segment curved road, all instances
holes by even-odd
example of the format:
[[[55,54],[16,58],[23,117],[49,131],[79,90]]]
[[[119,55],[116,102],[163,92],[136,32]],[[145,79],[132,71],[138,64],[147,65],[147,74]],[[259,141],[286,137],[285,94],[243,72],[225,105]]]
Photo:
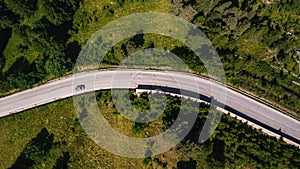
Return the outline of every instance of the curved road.
[[[73,77],[71,76],[58,80],[52,81],[44,85],[8,96],[6,97],[0,98],[0,117],[6,116],[26,110],[31,108],[75,95],[96,90],[116,88],[128,88],[136,89],[139,85],[150,86],[159,86],[177,89],[178,88],[200,94],[205,97],[210,98],[212,97],[219,102],[223,104],[226,104],[225,109],[245,117],[249,120],[261,126],[288,138],[294,142],[300,144],[300,122],[276,110],[246,96],[217,83],[189,74],[174,72],[161,72],[153,71],[131,70],[110,70],[106,71],[96,71],[80,73]],[[76,91],[74,86],[80,85],[82,84],[86,85],[84,90]]]

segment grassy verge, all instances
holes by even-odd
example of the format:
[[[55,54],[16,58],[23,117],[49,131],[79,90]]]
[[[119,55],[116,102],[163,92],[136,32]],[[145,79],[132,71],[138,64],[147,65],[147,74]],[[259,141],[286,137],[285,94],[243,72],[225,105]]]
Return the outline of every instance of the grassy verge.
[[[228,116],[223,116],[221,122],[211,138],[203,144],[198,144],[198,137],[207,115],[207,107],[203,104],[199,110],[192,109],[188,112],[198,112],[198,117],[194,126],[188,135],[180,144],[163,154],[158,155],[145,159],[133,159],[121,157],[110,153],[104,150],[97,145],[86,135],[78,121],[74,109],[72,98],[49,104],[36,108],[11,116],[0,119],[0,146],[1,150],[6,150],[0,152],[1,161],[0,167],[3,168],[24,164],[24,159],[33,161],[32,168],[51,168],[53,167],[86,168],[169,168],[195,165],[198,168],[293,168],[299,167],[300,158],[299,149],[289,145],[282,141],[265,135],[258,131],[254,130],[249,126],[238,121]],[[143,127],[126,119],[117,111],[112,102],[110,91],[97,92],[97,101],[101,111],[111,126],[121,133],[135,137],[144,137],[153,136],[164,131],[172,122],[177,116],[180,99],[175,97],[167,97],[167,106],[162,114],[159,118]],[[137,110],[144,110],[148,108],[149,104],[147,93],[137,97],[130,93],[131,102]]]

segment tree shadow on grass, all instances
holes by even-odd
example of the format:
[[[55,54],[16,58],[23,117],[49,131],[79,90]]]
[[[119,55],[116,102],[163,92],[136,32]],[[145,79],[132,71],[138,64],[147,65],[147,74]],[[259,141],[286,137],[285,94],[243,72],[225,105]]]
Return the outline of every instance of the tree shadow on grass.
[[[50,134],[46,128],[43,128],[37,136],[30,141],[25,147],[15,162],[10,168],[13,169],[22,169],[32,167],[41,162],[47,155],[52,147],[54,136],[53,134]]]
[[[70,156],[69,152],[63,152],[63,156],[58,159],[57,159],[55,167],[52,169],[66,169],[68,168],[67,164],[70,158]]]

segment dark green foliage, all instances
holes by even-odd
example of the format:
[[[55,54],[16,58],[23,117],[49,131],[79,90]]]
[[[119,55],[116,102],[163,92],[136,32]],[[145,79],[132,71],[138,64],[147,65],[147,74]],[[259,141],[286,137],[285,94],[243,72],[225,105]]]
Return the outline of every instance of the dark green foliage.
[[[65,52],[65,56],[69,56],[67,57],[71,59],[70,60],[71,64],[76,62],[76,60],[80,51],[81,51],[81,46],[77,43],[79,42],[74,42],[70,43],[67,45],[64,54]],[[71,66],[66,66],[69,67],[73,67]]]
[[[162,118],[163,122],[167,129],[168,128],[173,124],[173,123],[176,119],[180,111],[180,105],[181,101],[180,98],[176,97],[175,97],[171,99],[169,98],[167,101],[167,105],[171,105],[172,106],[167,106],[164,111],[164,117]]]
[[[150,162],[151,164],[151,157],[146,157],[148,158],[144,158],[143,163],[145,166],[149,165]]]
[[[191,69],[196,71],[198,68],[199,67],[203,66],[203,64],[197,55],[196,55],[190,50],[186,47],[178,47],[174,48],[171,52],[172,52],[182,59],[189,67]]]
[[[40,5],[41,7],[40,12],[44,13],[48,20],[52,23],[56,25],[60,25],[65,23],[68,22],[72,21],[73,17],[73,15],[76,11],[79,5],[79,1],[68,0],[64,1],[60,0],[42,0],[40,1]]]
[[[299,81],[296,76],[298,67],[296,63],[298,56],[293,52],[300,44],[299,38],[300,34],[299,1],[285,1],[279,0],[267,5],[260,1],[254,0],[217,1],[202,0],[191,3],[197,14],[190,20],[195,24],[202,30],[203,30],[216,48],[222,60],[228,82],[234,85],[245,89],[255,93],[260,96],[276,102],[290,109],[295,112],[299,112],[300,106],[299,99],[295,99],[299,93],[299,86],[288,83],[290,80]],[[283,99],[284,94],[281,95],[283,88],[289,88],[290,93],[284,92],[288,96]],[[269,65],[275,65],[278,67],[285,68],[287,71],[276,69]],[[238,74],[241,71],[246,71],[247,73]]]
[[[37,0],[4,0],[10,10],[11,9],[15,14],[19,15],[24,18],[24,17],[28,17],[34,14],[35,10],[37,10]]]
[[[207,119],[208,110],[209,106],[205,104],[201,104],[198,113],[197,120],[188,134],[180,144],[176,148],[179,157],[177,165],[178,168],[195,168],[203,165],[203,160],[209,166],[215,168],[233,168],[241,166],[253,168],[298,168],[300,164],[293,162],[298,160],[300,153],[296,147],[289,145],[281,140],[265,135],[261,131],[255,130],[250,126],[235,119],[227,115],[223,115],[221,121],[218,126],[212,137],[203,144],[199,144],[198,141],[202,127]],[[195,110],[191,109],[191,105],[187,107],[181,107],[181,98],[175,97],[167,96],[167,103],[162,116],[163,123],[164,125],[160,132],[162,132],[173,124],[177,117],[180,109],[187,109],[189,113],[193,113]],[[143,123],[135,123],[132,128],[133,133],[138,133],[150,130],[151,123],[141,124]],[[149,159],[144,159],[143,164],[149,166],[154,166],[154,163],[163,166],[167,165],[168,161],[165,163],[155,157],[151,157],[151,163]],[[140,96],[139,102],[132,102],[135,107],[141,107],[146,104],[149,104],[145,93]],[[132,96],[131,100],[135,100],[137,96]],[[193,104],[193,102],[188,102],[189,104]]]
[[[196,169],[197,163],[197,161],[193,160],[189,160],[191,161],[179,161],[177,164],[177,168],[180,169]]]
[[[259,131],[255,130],[250,126],[224,114],[220,123],[210,139],[202,144],[198,143],[199,134],[208,113],[208,106],[203,104],[199,108],[196,122],[188,136],[173,149],[163,154],[143,159],[133,159],[140,160],[140,164],[150,168],[166,168],[171,165],[178,168],[281,168],[299,168],[300,156],[300,152],[298,148],[287,144],[281,140],[266,135]],[[25,146],[17,159],[11,168],[41,168],[45,163],[47,168],[66,168],[80,165],[80,168],[96,168],[100,166],[114,168],[121,165],[123,166],[128,164],[123,161],[116,160],[119,156],[114,156],[102,149],[96,144],[86,135],[74,113],[65,107],[73,108],[72,99],[62,101],[50,104],[19,114],[2,119],[2,123],[10,125],[2,132],[8,132],[8,140],[18,136],[14,141],[18,144],[25,139],[30,140]],[[176,116],[176,112],[180,106],[180,98],[176,97],[167,96],[167,105],[163,115],[164,121],[168,121],[172,122]],[[97,100],[108,110],[112,108],[111,92],[109,90],[97,92]],[[142,127],[139,123],[135,127],[141,127],[140,132],[146,130],[151,133],[152,129],[157,130],[161,133],[170,125],[162,122],[162,126],[149,127],[153,124],[148,123]],[[40,131],[33,139],[27,138],[28,132],[24,138],[23,130],[24,126],[32,126],[36,132]],[[194,112],[192,106],[182,107],[189,110],[187,112]],[[45,127],[41,130],[42,126],[47,126],[53,134],[49,133]],[[111,114],[116,110],[112,110],[110,116],[120,116],[120,114]],[[151,148],[144,153],[151,156]],[[12,143],[3,141],[9,147]],[[135,126],[127,125],[124,128],[134,127]],[[35,115],[35,113],[42,113],[42,116]],[[41,125],[31,125],[36,122]],[[137,107],[140,102],[135,102]],[[59,141],[54,143],[54,138]],[[154,145],[151,141],[147,144]],[[10,120],[7,124],[4,120]],[[135,168],[132,165],[127,168]],[[105,162],[110,159],[110,163]],[[189,101],[190,105],[194,102]],[[49,110],[54,110],[50,113],[49,114]]]
[[[285,166],[288,168],[299,168],[298,164],[291,163],[292,159],[288,160],[291,156],[293,152],[300,153],[296,148],[292,148],[293,146],[285,144],[283,141],[265,135],[258,131],[254,131],[251,127],[246,124],[234,122],[235,120],[227,116],[223,116],[221,124],[217,127],[216,133],[217,133],[213,139],[212,149],[212,153],[208,159],[213,165],[215,161],[221,162],[228,166],[235,166],[237,159],[243,161],[247,166],[251,166],[259,168],[281,168]]]
[[[0,14],[1,12],[0,21],[0,28],[7,28],[9,27],[17,21],[19,17],[10,10],[4,2],[5,1],[1,0],[0,3]]]
[[[11,29],[0,29],[0,41],[1,39],[0,44],[0,49],[1,55],[2,57],[2,52],[4,51],[6,44],[7,46],[8,41],[11,36]],[[0,63],[2,64],[6,62],[1,61]],[[0,67],[1,70],[3,68],[1,67]]]
[[[143,132],[144,132],[144,130],[147,126],[147,124],[143,123],[138,123],[136,122],[132,128],[132,132],[133,134],[137,134]]]
[[[68,169],[68,165],[67,164],[70,158],[70,153],[68,152],[63,152],[63,155],[58,159],[57,160],[55,166],[54,165],[53,169]]]
[[[39,80],[35,75],[36,69],[35,65],[27,63],[29,62],[23,58],[19,58],[13,65],[14,69],[11,69],[7,72],[6,73],[7,81],[5,81],[1,82],[6,86],[1,86],[0,90],[1,89],[4,90],[8,87],[11,89],[18,88],[24,89],[34,84]],[[6,83],[8,86],[5,85]]]
[[[56,76],[54,77],[59,77],[63,75],[66,71],[67,67],[66,60],[60,56],[53,56],[47,60],[45,64],[44,68],[47,74],[51,74]]]
[[[182,161],[177,164],[180,165],[190,165],[197,161],[197,166],[203,166],[203,158],[210,168],[234,168],[242,166],[253,168],[298,168],[299,164],[295,163],[294,160],[298,160],[300,153],[298,148],[287,144],[281,140],[268,136],[259,131],[255,130],[249,125],[240,122],[227,115],[223,115],[222,119],[212,137],[203,144],[199,144],[198,140],[203,122],[207,118],[205,118],[208,109],[203,109],[198,113],[198,118],[190,134],[177,147],[177,151],[180,156]],[[198,146],[202,150],[197,150]],[[189,157],[193,157],[190,160]],[[297,157],[296,154],[299,154]],[[175,104],[171,106],[177,105]]]
[[[72,18],[78,7],[80,2],[71,0],[66,1],[62,0],[54,1],[50,0],[27,0],[23,1],[17,0],[6,0],[0,2],[0,9],[1,13],[0,22],[0,34],[1,41],[0,45],[1,57],[0,63],[1,73],[1,83],[0,92],[3,93],[13,89],[24,89],[49,77],[59,77],[71,70],[78,54],[80,49],[76,43],[66,44],[70,36],[68,33],[72,26]],[[21,66],[19,61],[26,62]]]

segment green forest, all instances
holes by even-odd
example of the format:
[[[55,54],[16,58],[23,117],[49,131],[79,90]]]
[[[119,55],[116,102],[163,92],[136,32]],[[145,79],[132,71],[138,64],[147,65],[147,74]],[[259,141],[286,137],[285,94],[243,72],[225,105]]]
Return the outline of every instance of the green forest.
[[[197,119],[193,127],[185,138],[175,147],[164,153],[143,159],[137,158],[127,158],[115,155],[103,149],[87,136],[80,124],[78,118],[85,119],[91,111],[86,110],[77,116],[74,112],[74,108],[72,99],[67,99],[62,101],[49,104],[26,111],[22,113],[0,119],[0,135],[6,137],[1,137],[0,149],[5,151],[0,152],[1,161],[0,168],[163,168],[180,168],[178,169],[208,168],[300,168],[300,153],[299,149],[282,141],[264,134],[260,131],[254,129],[246,123],[243,123],[230,116],[223,115],[221,121],[212,137],[202,144],[198,143],[199,134],[208,114],[208,105],[201,103],[198,109],[193,106],[194,102],[190,100],[185,100],[189,103],[183,107],[189,113],[197,113]],[[183,98],[166,95],[166,106],[162,114],[155,120],[150,123],[143,124],[134,122],[124,118],[116,108],[113,102],[111,90],[96,92],[97,103],[100,107],[100,111],[112,127],[117,131],[125,135],[141,138],[154,136],[162,132],[171,125],[177,117]],[[129,96],[131,103],[137,110],[142,111],[149,109],[150,104],[149,99],[152,98],[153,107],[160,106],[162,100],[145,93],[138,96],[133,91],[129,91]],[[121,93],[117,98],[123,99],[126,93]],[[89,104],[87,99],[84,104]]]

